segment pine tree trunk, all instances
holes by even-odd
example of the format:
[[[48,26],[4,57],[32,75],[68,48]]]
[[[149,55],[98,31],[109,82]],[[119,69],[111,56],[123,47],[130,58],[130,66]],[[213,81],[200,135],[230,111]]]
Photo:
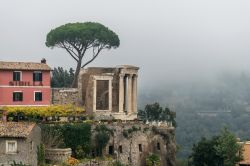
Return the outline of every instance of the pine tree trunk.
[[[71,86],[73,88],[77,88],[78,86],[78,79],[81,67],[81,61],[82,60],[78,61],[77,66],[75,72],[74,78]]]

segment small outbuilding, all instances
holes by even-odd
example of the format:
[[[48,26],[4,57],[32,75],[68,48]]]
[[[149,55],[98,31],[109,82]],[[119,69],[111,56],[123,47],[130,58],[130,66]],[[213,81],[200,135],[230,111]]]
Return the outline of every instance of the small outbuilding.
[[[15,161],[18,163],[22,162],[23,163],[28,165],[37,166],[37,146],[40,145],[41,141],[41,128],[34,123],[26,122],[0,122],[0,165],[9,165]]]
[[[239,162],[236,166],[250,166],[250,141],[245,141],[247,142],[237,142],[242,146],[243,150],[242,152],[243,158],[243,160]]]

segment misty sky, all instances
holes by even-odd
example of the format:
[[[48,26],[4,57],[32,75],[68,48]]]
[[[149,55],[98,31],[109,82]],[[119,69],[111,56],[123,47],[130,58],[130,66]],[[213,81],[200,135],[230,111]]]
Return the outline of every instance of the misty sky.
[[[69,22],[81,22],[90,21],[99,22],[105,25],[118,34],[121,42],[120,47],[115,50],[104,51],[91,66],[114,66],[122,64],[128,64],[135,65],[140,67],[140,87],[147,87],[154,86],[162,82],[168,82],[201,79],[208,77],[224,70],[250,71],[250,0],[91,0],[87,1],[83,0],[0,0],[0,60],[9,61],[39,61],[43,57],[47,59],[48,63],[52,67],[60,66],[67,67],[75,67],[75,63],[65,51],[59,48],[51,49],[45,46],[46,35],[51,29]]]

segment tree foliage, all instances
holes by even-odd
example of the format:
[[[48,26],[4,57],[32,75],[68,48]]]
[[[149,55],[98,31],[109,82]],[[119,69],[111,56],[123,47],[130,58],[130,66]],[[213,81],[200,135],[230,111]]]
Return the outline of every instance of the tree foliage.
[[[42,139],[43,143],[47,145],[46,147],[58,147],[56,146],[70,148],[72,149],[72,156],[79,158],[88,157],[83,155],[88,154],[90,154],[91,148],[91,125],[86,123],[78,123],[74,124],[66,123],[68,124],[60,125],[53,125],[49,124],[47,125],[45,124],[41,125],[42,133]],[[46,144],[51,138],[52,139],[52,143]],[[49,140],[45,140],[48,139],[49,139]]]
[[[80,69],[83,68],[97,58],[99,54],[103,49],[107,49],[116,48],[120,45],[120,41],[117,34],[116,34],[108,28],[103,25],[99,23],[91,22],[86,22],[82,23],[70,23],[63,25],[51,30],[47,35],[46,42],[46,46],[52,48],[57,47],[65,49],[68,53],[77,63],[74,79],[72,84],[73,88],[77,86],[77,81]],[[88,56],[86,52],[90,49],[93,50],[88,54],[92,54]],[[84,61],[83,65],[82,63],[83,59]]]
[[[89,152],[90,154],[91,144],[91,125],[86,123],[82,123],[78,124],[66,124],[62,126],[61,127],[62,132],[63,134],[64,142],[66,147],[70,147],[72,149],[72,153],[74,157],[77,157],[78,154],[75,152],[79,151],[79,147],[81,149],[88,154]]]
[[[170,109],[166,107],[165,109],[162,108],[158,102],[151,104],[147,104],[144,109],[145,110],[140,110],[138,111],[138,115],[140,118],[140,119],[148,121],[161,121],[172,122],[172,125],[175,126],[176,126],[176,122],[175,119],[176,115],[175,112],[168,110]]]
[[[197,144],[194,144],[192,149],[193,151],[190,157],[192,164],[192,165],[197,166],[222,166],[220,165],[227,166],[233,166],[242,159],[242,155],[241,154],[242,148],[237,142],[237,140],[234,134],[230,133],[227,129],[223,129],[220,134],[220,135],[212,137],[211,139],[202,138]]]
[[[113,130],[108,128],[106,125],[102,124],[97,125],[92,132],[91,127],[94,127],[89,123],[68,123],[66,124],[58,124],[60,125],[52,124],[54,125],[48,124],[43,124],[41,125],[42,133],[42,142],[47,145],[45,146],[51,148],[51,147],[55,148],[56,147],[71,148],[72,150],[72,156],[78,159],[82,159],[87,157],[94,157],[95,155],[93,152],[96,152],[97,157],[98,156],[102,156],[103,149],[104,149],[109,141],[111,136],[113,136]]]
[[[242,147],[241,145],[237,143],[237,139],[234,134],[230,133],[226,128],[222,130],[217,140],[217,145],[216,143],[215,147],[217,154],[218,155],[222,157],[224,162],[223,165],[226,166],[235,166],[237,162],[238,162],[243,158],[242,153]]]
[[[220,166],[224,163],[223,162],[222,158],[218,155],[214,146],[217,145],[217,141],[218,137],[214,137],[211,139],[207,139],[204,137],[196,144],[194,144],[193,149],[192,147],[193,152],[191,156],[193,165],[196,166]]]
[[[49,125],[43,124],[45,125],[40,125],[42,132],[41,136],[41,140],[43,143],[46,149],[47,148],[59,148],[64,146],[63,137],[62,130],[61,132],[61,127],[58,125],[54,125],[53,127],[49,127],[51,126]]]
[[[64,67],[56,67],[58,68],[54,68],[52,72],[51,86],[54,87],[58,88],[65,87],[70,87],[73,81],[74,77],[74,71],[71,67],[69,70],[69,71],[62,68]]]
[[[105,126],[104,124],[99,124],[101,125],[97,125],[95,129],[96,132],[94,140],[95,140],[95,145],[97,153],[97,156],[102,156],[102,152],[103,150],[106,146],[109,140],[111,135],[113,135],[113,131]]]

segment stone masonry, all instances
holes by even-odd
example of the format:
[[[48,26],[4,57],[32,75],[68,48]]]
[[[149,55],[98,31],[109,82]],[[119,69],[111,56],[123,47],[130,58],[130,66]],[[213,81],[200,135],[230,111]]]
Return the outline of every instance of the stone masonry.
[[[46,160],[48,160],[56,162],[63,162],[65,161],[71,156],[72,152],[71,148],[67,148],[63,149],[46,149],[45,152],[45,156]]]
[[[149,154],[156,154],[160,157],[161,161],[161,166],[174,166],[175,164],[176,145],[175,142],[175,128],[164,125],[157,126],[159,125],[146,124],[134,121],[128,122],[115,122],[108,124],[108,127],[114,131],[114,136],[110,140],[108,144],[104,153],[106,155],[112,155],[118,160],[127,165],[138,166],[142,166],[146,165],[146,159]],[[124,132],[129,130],[132,131],[127,137],[124,134]]]
[[[125,65],[112,68],[106,68],[92,67],[85,69],[81,70],[78,83],[79,89],[79,95],[80,103],[85,106],[87,112],[93,114],[109,117],[112,117],[116,119],[127,120],[133,120],[137,118],[137,80],[138,72],[139,68],[134,66]]]
[[[76,88],[52,88],[51,93],[52,94],[51,103],[56,105],[73,104],[78,104],[78,89]]]

